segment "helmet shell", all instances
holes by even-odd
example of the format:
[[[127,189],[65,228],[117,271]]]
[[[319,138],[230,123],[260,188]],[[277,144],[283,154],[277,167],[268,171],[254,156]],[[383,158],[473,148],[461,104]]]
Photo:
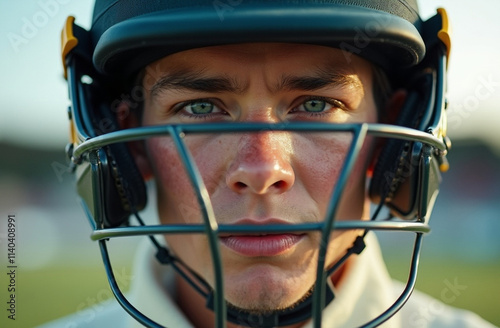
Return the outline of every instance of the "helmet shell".
[[[294,0],[271,1],[257,0],[174,0],[170,1],[148,0],[96,0],[91,33],[94,65],[99,72],[106,75],[129,77],[148,64],[170,54],[199,47],[252,42],[277,42],[314,44],[339,48],[344,51],[347,61],[354,53],[384,68],[398,69],[412,66],[420,62],[425,54],[425,45],[420,32],[422,23],[415,0],[318,0],[314,1]]]

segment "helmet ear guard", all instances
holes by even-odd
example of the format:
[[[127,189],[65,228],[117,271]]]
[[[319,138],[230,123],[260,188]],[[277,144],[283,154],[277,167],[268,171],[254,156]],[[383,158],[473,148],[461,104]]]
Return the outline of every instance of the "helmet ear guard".
[[[108,227],[116,227],[127,223],[129,216],[145,207],[147,200],[147,194],[144,181],[131,153],[125,143],[116,143],[104,147],[91,153],[90,158],[91,174],[77,174],[77,187],[79,195],[88,207],[88,198],[81,196],[88,195],[84,190],[89,184],[95,192],[93,203],[95,214],[94,219],[99,226]],[[109,106],[110,102],[99,97],[94,104],[85,104],[94,110],[88,110],[92,124],[89,131],[97,136],[103,133],[102,128],[106,128],[106,133],[118,131],[118,124],[115,116],[111,111]],[[86,89],[97,88],[90,84]],[[90,97],[83,97],[87,99],[93,99]]]
[[[97,227],[115,227],[126,224],[130,215],[144,208],[148,199],[144,181],[127,146],[122,143],[115,143],[91,152],[88,157],[86,162],[76,167],[76,182],[78,194],[85,209]],[[72,144],[76,145],[90,138],[119,130],[116,115],[112,112],[111,105],[114,99],[107,94],[117,94],[113,92],[106,93],[112,84],[108,82],[93,69],[90,58],[91,53],[86,46],[89,37],[88,32],[73,23],[74,18],[70,17],[62,34],[72,34],[67,40],[76,39],[78,44],[67,54],[63,54],[65,62],[65,75],[67,76],[71,100],[70,117],[72,128],[76,135],[71,140]],[[73,146],[68,148],[68,154],[71,158]]]
[[[414,141],[398,139],[390,139],[384,145],[377,158],[369,188],[369,196],[375,204],[384,203],[390,210],[392,215],[406,219],[412,219],[416,216],[419,220],[426,221],[429,216],[438,193],[441,180],[441,172],[445,172],[449,169],[446,157],[446,151],[433,150],[430,146]],[[445,134],[446,130],[446,105],[445,94],[447,61],[450,50],[448,27],[448,19],[444,9],[439,9],[437,15],[425,22],[424,31],[427,35],[425,39],[428,53],[424,61],[412,70],[414,78],[406,89],[408,93],[395,124],[399,126],[408,127],[429,133],[444,140],[448,148],[451,146]]]
[[[125,143],[115,143],[94,151],[89,155],[90,171],[85,174],[77,174],[77,187],[79,195],[88,207],[90,202],[94,207],[94,219],[98,226],[109,227],[115,227],[126,224],[130,215],[143,209],[147,201],[147,194],[144,181],[131,153]],[[119,130],[116,118],[109,108],[109,102],[103,99],[98,99],[98,103],[89,105],[95,110],[90,110],[92,125],[90,131],[97,136],[104,132],[98,128],[106,127],[106,133]],[[84,190],[90,185],[94,192],[93,202],[88,201],[88,193]]]
[[[414,217],[417,212],[420,189],[422,157],[424,148],[421,142],[397,139],[388,139],[377,157],[369,189],[369,195],[372,201],[377,204],[383,201],[396,216],[409,219]],[[404,103],[396,120],[395,125],[421,130],[428,126],[430,118],[426,114],[433,108],[435,81],[435,74],[429,71],[421,73],[411,84]],[[430,103],[425,102],[428,98]]]

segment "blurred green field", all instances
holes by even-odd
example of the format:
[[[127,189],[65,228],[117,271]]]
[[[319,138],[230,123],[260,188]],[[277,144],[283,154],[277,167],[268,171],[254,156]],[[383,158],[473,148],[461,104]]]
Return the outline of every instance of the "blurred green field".
[[[0,318],[0,327],[11,328],[9,327],[30,328],[49,321],[94,305],[111,297],[111,292],[102,266],[88,268],[70,267],[54,267],[40,270],[24,271],[20,268],[16,277],[16,300],[16,318],[15,323],[4,315]]]
[[[425,293],[454,307],[471,310],[496,326],[500,326],[500,263],[471,263],[445,259],[441,260],[433,259],[428,260],[424,258],[420,260],[416,289]],[[406,263],[399,262],[399,263],[388,268],[392,277],[398,280],[405,282],[408,276],[408,269]],[[456,290],[452,291],[449,286],[460,286]],[[447,302],[443,298],[444,295],[453,301]]]
[[[19,270],[17,276],[17,306],[16,321],[8,320],[5,309],[0,320],[0,327],[8,328],[13,327],[30,328],[61,316],[81,310],[85,307],[93,306],[98,301],[104,301],[111,295],[102,266],[88,268],[68,267],[56,267],[39,270],[27,271]],[[461,286],[465,286],[450,305],[472,310],[494,324],[500,327],[500,264],[474,265],[466,263],[447,261],[421,261],[418,280],[417,288],[439,299],[443,290],[446,286],[446,280],[452,283],[456,280]],[[390,268],[391,275],[400,280],[405,280],[407,275],[406,263],[401,262]],[[124,268],[125,272],[131,273],[128,268]],[[2,292],[2,299],[6,295]]]

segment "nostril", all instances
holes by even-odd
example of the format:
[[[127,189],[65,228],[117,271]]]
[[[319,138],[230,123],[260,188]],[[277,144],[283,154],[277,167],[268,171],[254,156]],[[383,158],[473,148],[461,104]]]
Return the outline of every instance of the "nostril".
[[[246,188],[248,186],[245,183],[241,182],[236,182],[234,186],[236,190],[240,191]]]
[[[276,182],[272,185],[277,189],[280,189],[285,188],[287,184],[286,183],[285,181],[281,180]]]
[[[233,190],[240,193],[241,192],[245,192],[248,190],[250,190],[255,193],[260,194],[266,193],[267,191],[274,190],[286,190],[288,185],[287,181],[280,180],[266,187],[265,185],[248,184],[240,181],[235,182],[235,183],[231,185],[233,186]]]

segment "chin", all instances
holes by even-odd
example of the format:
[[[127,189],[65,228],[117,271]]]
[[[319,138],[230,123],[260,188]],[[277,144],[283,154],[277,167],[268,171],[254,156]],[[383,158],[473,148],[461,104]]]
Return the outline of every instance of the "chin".
[[[286,271],[282,270],[271,265],[256,265],[235,276],[232,276],[225,281],[225,289],[226,299],[231,307],[242,309],[253,313],[264,314],[269,312],[288,308],[296,304],[309,294],[314,283],[314,272],[308,275],[304,272]]]

